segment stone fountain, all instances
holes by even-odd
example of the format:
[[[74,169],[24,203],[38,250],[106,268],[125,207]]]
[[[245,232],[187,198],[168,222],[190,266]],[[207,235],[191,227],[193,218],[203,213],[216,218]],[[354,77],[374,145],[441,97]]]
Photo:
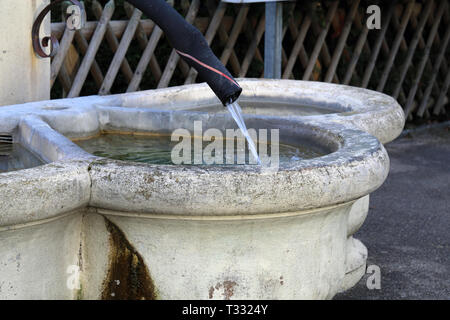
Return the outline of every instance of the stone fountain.
[[[249,128],[279,129],[281,142],[309,145],[324,152],[320,157],[282,163],[277,171],[263,171],[260,166],[154,165],[103,158],[87,153],[72,141],[95,136],[102,132],[166,133],[182,127],[191,130],[195,120],[202,120],[203,126],[222,129],[233,127],[233,119],[223,112],[220,102],[205,84],[201,84],[102,97],[98,96],[36,102],[0,108],[0,132],[11,135],[13,140],[40,158],[44,165],[0,174],[0,272],[3,280],[0,298],[128,299],[326,299],[353,286],[365,272],[367,248],[352,236],[363,223],[368,211],[369,195],[383,183],[389,171],[389,159],[383,145],[400,134],[404,123],[403,111],[395,100],[383,94],[359,88],[321,83],[286,80],[261,80],[241,79],[243,105],[257,106],[244,116]],[[284,105],[279,115],[271,107]]]
[[[250,129],[278,129],[280,142],[292,145],[305,145],[320,152],[320,156],[283,162],[276,170],[268,170],[256,165],[191,165],[147,164],[100,157],[83,150],[76,142],[110,132],[143,135],[169,134],[180,127],[192,131],[196,121],[201,121],[204,130],[214,128],[222,131],[235,127],[233,120],[224,110],[222,103],[205,84],[200,84],[117,95],[48,100],[49,61],[36,58],[26,35],[31,31],[31,18],[46,2],[34,0],[17,11],[10,10],[16,1],[6,0],[0,5],[12,20],[0,19],[9,27],[14,20],[16,29],[25,34],[9,38],[0,60],[0,105],[0,130],[0,152],[0,299],[330,299],[337,293],[353,286],[365,273],[367,248],[352,235],[361,227],[368,212],[369,195],[383,183],[389,171],[389,159],[383,145],[399,136],[404,124],[404,112],[395,100],[381,93],[347,86],[303,81],[237,79],[243,90],[239,101],[244,107],[245,121]],[[12,13],[30,18],[16,20]],[[237,96],[225,90],[225,95]]]

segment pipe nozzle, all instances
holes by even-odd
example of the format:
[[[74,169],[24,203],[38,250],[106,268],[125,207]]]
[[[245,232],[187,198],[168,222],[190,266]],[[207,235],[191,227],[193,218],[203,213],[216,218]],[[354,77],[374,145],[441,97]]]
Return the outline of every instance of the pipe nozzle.
[[[242,89],[219,59],[215,56],[201,32],[185,20],[176,10],[163,0],[129,0],[129,2],[142,11],[160,27],[164,32],[169,42],[189,65],[197,70],[199,76],[202,80],[206,81],[224,106],[237,100],[241,93]]]

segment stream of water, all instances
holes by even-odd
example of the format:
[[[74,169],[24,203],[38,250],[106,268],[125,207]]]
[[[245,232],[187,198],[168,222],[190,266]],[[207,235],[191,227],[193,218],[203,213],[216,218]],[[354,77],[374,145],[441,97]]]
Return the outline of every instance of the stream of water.
[[[258,164],[261,165],[261,161],[260,160],[255,143],[249,134],[246,125],[242,116],[242,112],[241,108],[237,102],[233,102],[235,103],[227,104],[227,108],[236,122],[241,131],[245,137],[247,141],[249,149],[253,156],[257,161]]]

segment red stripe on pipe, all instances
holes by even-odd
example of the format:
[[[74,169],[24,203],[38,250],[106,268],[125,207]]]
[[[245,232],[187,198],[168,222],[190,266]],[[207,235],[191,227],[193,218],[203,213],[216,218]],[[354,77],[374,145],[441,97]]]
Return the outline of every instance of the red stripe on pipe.
[[[198,64],[220,75],[224,77],[234,84],[240,88],[240,87],[237,82],[222,72],[200,61],[194,57],[188,54],[187,54],[175,49],[177,53],[194,61]]]

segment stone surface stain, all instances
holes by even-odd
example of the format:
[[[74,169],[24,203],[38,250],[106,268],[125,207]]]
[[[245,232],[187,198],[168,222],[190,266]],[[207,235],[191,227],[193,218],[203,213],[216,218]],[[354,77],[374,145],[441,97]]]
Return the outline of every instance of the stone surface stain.
[[[221,283],[217,283],[215,286],[211,286],[209,290],[209,299],[213,299],[214,293],[215,290],[219,290],[223,287],[223,291],[222,295],[224,296],[224,300],[230,300],[230,299],[234,294],[234,287],[238,285],[236,282],[227,280]]]
[[[105,218],[106,227],[110,234],[110,240],[111,246],[109,270],[105,281],[103,285],[102,300],[155,300],[157,296],[154,283],[146,266],[141,256],[128,241],[122,231],[112,222]]]

